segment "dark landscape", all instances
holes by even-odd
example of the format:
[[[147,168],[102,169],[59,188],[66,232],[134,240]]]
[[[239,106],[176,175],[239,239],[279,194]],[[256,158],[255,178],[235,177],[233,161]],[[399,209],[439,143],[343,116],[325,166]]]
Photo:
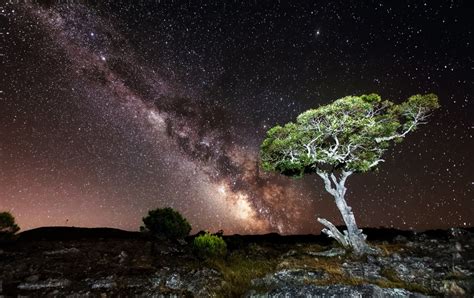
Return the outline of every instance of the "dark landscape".
[[[222,236],[229,246],[226,258],[215,260],[204,260],[196,257],[190,245],[194,236],[189,236],[184,240],[161,240],[142,233],[105,228],[44,227],[20,233],[16,240],[0,243],[0,294],[4,296],[109,297],[124,296],[245,297],[307,297],[307,295],[381,297],[459,296],[470,297],[474,294],[474,229],[433,230],[420,233],[390,229],[366,229],[369,242],[381,250],[381,255],[356,258],[347,254],[340,247],[325,236],[313,235],[301,235],[283,236],[276,234]]]
[[[0,297],[360,297],[474,297],[474,107],[473,54],[474,28],[472,0],[433,1],[223,0],[0,0],[0,236]]]

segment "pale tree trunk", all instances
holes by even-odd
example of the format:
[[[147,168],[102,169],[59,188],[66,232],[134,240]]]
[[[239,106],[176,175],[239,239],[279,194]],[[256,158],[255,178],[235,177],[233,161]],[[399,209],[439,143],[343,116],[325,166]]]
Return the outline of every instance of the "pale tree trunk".
[[[345,198],[346,189],[345,184],[346,179],[352,174],[352,172],[343,171],[340,178],[338,180],[334,174],[330,174],[320,171],[316,173],[324,180],[325,188],[334,198],[337,206],[341,214],[347,229],[342,233],[331,223],[325,219],[318,218],[318,221],[326,227],[322,232],[333,238],[346,248],[352,249],[355,254],[360,255],[373,252],[375,251],[366,244],[366,237],[357,226],[352,208],[347,205]]]

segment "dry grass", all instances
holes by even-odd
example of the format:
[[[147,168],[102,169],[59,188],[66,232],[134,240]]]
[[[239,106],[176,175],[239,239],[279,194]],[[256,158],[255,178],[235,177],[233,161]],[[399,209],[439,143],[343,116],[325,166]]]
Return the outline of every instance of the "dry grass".
[[[241,254],[234,254],[225,259],[221,259],[209,260],[207,263],[208,266],[217,270],[221,273],[225,282],[221,290],[219,291],[218,296],[227,297],[241,297],[251,286],[251,280],[262,277],[271,272],[274,272],[276,267],[276,260],[272,259],[265,260],[267,259],[248,258],[248,256]]]
[[[389,243],[384,242],[380,243],[373,243],[371,244],[382,251],[383,255],[387,256],[392,254],[395,253],[399,253],[407,250],[407,248],[405,244],[399,243]]]
[[[262,255],[261,249],[256,248],[253,255],[243,251],[236,252],[225,259],[208,260],[206,265],[217,270],[222,273],[225,282],[222,288],[216,295],[226,297],[241,297],[248,289],[252,288],[251,281],[257,278],[261,278],[270,273],[284,269],[301,269],[326,272],[326,276],[324,279],[309,281],[306,283],[322,286],[338,284],[353,285],[374,284],[381,287],[388,288],[403,288],[410,291],[426,294],[433,294],[424,286],[417,284],[408,283],[401,280],[395,270],[389,268],[385,268],[380,272],[384,278],[374,281],[356,277],[351,277],[345,273],[342,266],[343,262],[354,258],[349,255],[334,257],[315,257],[308,254],[308,252],[325,251],[327,247],[316,245],[303,245],[295,248],[295,253],[291,256],[282,259],[275,256]],[[381,249],[383,253],[388,254],[401,251],[405,248],[403,244],[394,244],[380,243],[374,245]]]

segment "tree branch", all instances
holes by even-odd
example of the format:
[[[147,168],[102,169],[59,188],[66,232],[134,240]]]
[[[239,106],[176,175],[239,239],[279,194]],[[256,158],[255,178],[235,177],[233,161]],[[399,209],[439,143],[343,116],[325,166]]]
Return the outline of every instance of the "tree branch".
[[[325,219],[321,218],[317,218],[318,222],[319,222],[327,228],[323,229],[322,232],[326,234],[330,237],[333,238],[341,244],[342,246],[346,247],[350,246],[347,240],[347,237],[342,234],[332,223]]]
[[[369,168],[371,168],[377,165],[381,162],[382,162],[386,161],[383,159],[379,159],[373,162],[373,163],[369,165]]]
[[[402,133],[398,133],[390,136],[384,137],[375,138],[375,141],[378,143],[385,141],[389,141],[398,138],[403,138],[418,125],[426,123],[426,122],[422,121],[424,120],[428,117],[428,113],[421,108],[419,108],[416,114],[409,112],[410,116],[413,117],[412,121],[413,121],[411,125],[404,131]]]
[[[328,174],[318,170],[315,172],[323,179],[325,186],[326,191],[333,195],[334,197],[336,194],[336,190],[332,187],[331,182],[328,176]]]
[[[352,174],[353,174],[353,171],[343,171],[342,174],[340,181],[340,183],[343,187],[345,184],[345,182],[348,177]]]

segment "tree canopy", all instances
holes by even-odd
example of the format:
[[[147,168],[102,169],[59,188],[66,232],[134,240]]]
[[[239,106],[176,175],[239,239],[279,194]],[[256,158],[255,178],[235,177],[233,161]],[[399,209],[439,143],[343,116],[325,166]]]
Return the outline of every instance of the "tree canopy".
[[[398,104],[382,99],[377,93],[358,96],[347,96],[339,99],[330,104],[311,109],[299,115],[295,122],[290,122],[283,126],[278,125],[269,130],[261,146],[261,157],[263,169],[271,171],[277,171],[290,176],[300,176],[306,173],[329,172],[339,169],[352,172],[366,172],[376,168],[382,160],[382,155],[388,148],[391,141],[398,142],[402,140],[408,132],[414,131],[419,124],[424,124],[431,111],[439,107],[438,100],[436,94],[416,95],[412,96],[405,102]]]
[[[7,212],[0,212],[0,239],[7,238],[9,238],[19,231],[20,229],[16,223],[15,224],[15,219],[11,213]]]

